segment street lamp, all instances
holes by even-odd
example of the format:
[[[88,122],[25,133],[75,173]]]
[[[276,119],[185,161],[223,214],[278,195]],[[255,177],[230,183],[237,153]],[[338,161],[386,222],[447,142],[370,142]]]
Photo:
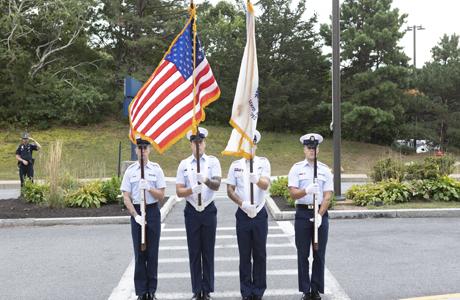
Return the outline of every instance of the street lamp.
[[[416,66],[416,34],[417,30],[425,30],[425,28],[421,25],[415,25],[411,26],[408,26],[406,32],[409,31],[413,31],[413,64],[414,72],[415,74]],[[414,147],[415,153],[417,150],[417,146],[416,142],[417,140],[415,137],[414,139]],[[415,126],[417,126],[417,115],[415,115]]]
[[[412,26],[408,26],[406,31],[413,31],[413,66],[415,70],[416,68],[416,34],[417,30],[425,30],[425,28],[421,25],[414,25]]]
[[[339,0],[332,0],[332,85],[333,119],[332,123],[334,152],[333,156],[334,158],[333,166],[334,172],[334,191],[337,200],[344,200],[341,194],[341,122],[340,89],[340,5]]]

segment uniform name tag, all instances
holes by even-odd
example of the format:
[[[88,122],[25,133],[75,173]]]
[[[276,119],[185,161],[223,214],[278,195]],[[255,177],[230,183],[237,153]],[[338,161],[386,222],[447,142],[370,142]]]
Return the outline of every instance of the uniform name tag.
[[[299,174],[299,180],[304,180],[308,179],[307,176],[307,174]]]

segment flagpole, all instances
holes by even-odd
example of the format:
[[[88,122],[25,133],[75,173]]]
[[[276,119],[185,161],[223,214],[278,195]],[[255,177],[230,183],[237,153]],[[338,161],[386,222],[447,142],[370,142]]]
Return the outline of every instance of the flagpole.
[[[192,21],[193,43],[193,49],[192,53],[193,57],[193,70],[192,74],[193,78],[193,109],[192,130],[196,132],[196,136],[199,136],[198,124],[196,124],[196,106],[197,102],[196,95],[196,78],[195,74],[196,64],[196,12],[193,0],[191,0],[190,5],[192,17]],[[200,161],[199,144],[197,139],[195,139],[196,151],[197,173],[200,173]],[[198,206],[202,206],[201,192],[198,195]],[[199,181],[198,184],[202,184]]]
[[[250,197],[251,205],[255,204],[254,203],[254,186],[252,182],[250,184]],[[254,152],[252,144],[251,146],[251,150],[250,167],[250,173],[253,173],[253,160]]]

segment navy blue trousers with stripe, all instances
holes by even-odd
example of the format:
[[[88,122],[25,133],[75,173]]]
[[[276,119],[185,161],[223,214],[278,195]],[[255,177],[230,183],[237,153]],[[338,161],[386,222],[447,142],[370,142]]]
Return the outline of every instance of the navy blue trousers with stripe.
[[[299,291],[305,293],[312,291],[317,291],[324,294],[324,280],[325,258],[326,248],[328,237],[328,231],[329,227],[327,211],[323,217],[321,226],[318,229],[318,251],[313,251],[313,260],[311,280],[309,274],[309,263],[308,258],[310,254],[310,246],[312,245],[313,237],[313,229],[314,223],[309,220],[309,219],[314,217],[314,211],[303,208],[297,208],[295,218],[295,241],[297,250],[298,264],[298,275]]]
[[[242,297],[259,296],[263,296],[267,286],[266,281],[266,246],[268,231],[268,215],[264,206],[259,212],[255,218],[249,218],[245,212],[239,208],[236,213],[236,228],[238,245],[240,262],[239,268],[240,280],[240,289]]]
[[[155,293],[157,288],[158,274],[158,257],[159,243],[161,231],[161,218],[160,211],[158,204],[146,205],[146,220],[147,224],[146,229],[146,234],[147,248],[144,252],[140,250],[141,240],[141,226],[135,222],[134,218],[131,216],[131,229],[133,244],[135,261],[134,280],[136,295],[142,295],[148,292]],[[140,214],[140,205],[134,205],[136,211]]]
[[[194,207],[187,202],[184,212],[187,239],[188,247],[192,289],[193,294],[202,292],[207,293],[214,292],[214,252],[216,235],[217,219],[217,209],[213,201],[201,212],[196,211]]]

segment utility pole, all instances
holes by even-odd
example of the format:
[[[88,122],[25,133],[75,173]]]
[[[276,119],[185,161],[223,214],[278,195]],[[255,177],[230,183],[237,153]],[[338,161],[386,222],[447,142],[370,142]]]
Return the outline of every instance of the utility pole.
[[[421,25],[414,25],[412,26],[408,26],[406,31],[413,31],[413,61],[414,75],[416,71],[416,34],[417,30],[425,30],[425,28]],[[415,153],[417,149],[417,145],[416,143],[417,139],[418,138],[414,137],[414,149]],[[417,114],[415,117],[415,125],[417,128]]]
[[[334,163],[333,161],[334,179],[334,189],[335,195],[338,200],[344,200],[344,199],[341,193],[341,112],[340,89],[340,5],[339,0],[332,0],[332,91],[333,113],[333,120],[331,125],[333,131]]]

